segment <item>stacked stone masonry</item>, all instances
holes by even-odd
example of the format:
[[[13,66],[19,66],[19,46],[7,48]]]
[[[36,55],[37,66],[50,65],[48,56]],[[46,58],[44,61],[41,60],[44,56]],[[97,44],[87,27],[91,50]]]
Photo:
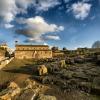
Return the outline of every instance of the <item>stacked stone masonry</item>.
[[[52,58],[52,50],[50,50],[48,45],[16,45],[15,58],[20,59],[33,59],[31,58],[38,59],[51,58]]]

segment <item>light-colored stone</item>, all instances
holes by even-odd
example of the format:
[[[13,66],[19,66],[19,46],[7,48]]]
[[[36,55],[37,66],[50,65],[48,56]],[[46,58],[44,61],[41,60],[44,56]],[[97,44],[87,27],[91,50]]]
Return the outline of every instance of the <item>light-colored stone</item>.
[[[36,83],[36,82],[32,80],[28,79],[25,81],[26,85],[26,89],[32,89],[34,85],[35,87]]]
[[[66,67],[66,65],[65,60],[61,60],[59,63],[60,67],[62,68]]]
[[[52,58],[52,50],[50,50],[48,45],[16,45],[15,58],[20,59],[30,59],[34,58],[35,59],[39,59]]]
[[[11,82],[9,86],[8,86],[6,90],[5,88],[5,90],[1,92],[0,97],[1,100],[12,100],[10,99],[19,94],[20,94],[21,90],[18,85],[14,82]]]
[[[38,68],[39,75],[44,75],[48,73],[48,69],[47,68],[45,65],[40,65]]]
[[[0,96],[0,100],[11,100],[11,97],[8,93],[2,96]]]
[[[7,87],[9,88],[13,88],[11,89],[18,88],[19,88],[17,84],[15,82],[11,82],[9,86]]]
[[[36,100],[57,100],[55,96],[45,95],[41,94],[40,96],[39,94],[39,98]]]

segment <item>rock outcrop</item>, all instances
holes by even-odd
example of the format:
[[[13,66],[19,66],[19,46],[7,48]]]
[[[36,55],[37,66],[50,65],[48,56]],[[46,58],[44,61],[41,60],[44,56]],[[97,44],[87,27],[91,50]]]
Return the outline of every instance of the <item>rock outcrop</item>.
[[[6,88],[8,89],[6,89],[0,93],[0,100],[12,100],[13,97],[19,94],[20,94],[21,90],[18,85],[14,82],[11,82],[9,86]]]
[[[20,87],[16,84],[18,83],[12,82],[8,85],[6,89],[2,90],[0,93],[0,100],[35,100],[35,98],[41,98],[38,100],[57,100],[55,99],[41,99],[45,97],[46,98],[51,98],[49,95],[48,97],[46,96],[47,97],[40,95],[44,93],[44,91],[48,89],[48,87],[40,84],[36,83],[36,81],[30,79],[26,79],[28,80],[24,81],[24,86],[22,87]]]
[[[61,60],[59,63],[59,64],[61,68],[65,68],[66,67],[66,63],[65,60]]]
[[[47,74],[48,72],[48,70],[46,66],[44,65],[39,65],[38,70],[38,72],[40,76],[43,75]]]

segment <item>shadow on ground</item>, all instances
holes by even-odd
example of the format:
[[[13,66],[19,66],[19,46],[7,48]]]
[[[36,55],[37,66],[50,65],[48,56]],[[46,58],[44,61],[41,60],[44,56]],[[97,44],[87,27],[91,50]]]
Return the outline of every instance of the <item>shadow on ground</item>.
[[[19,67],[21,68],[14,68],[14,67],[11,69],[3,69],[4,72],[15,73],[25,74],[32,75],[36,75],[37,73],[36,68],[37,70],[37,65],[25,64],[26,65]]]

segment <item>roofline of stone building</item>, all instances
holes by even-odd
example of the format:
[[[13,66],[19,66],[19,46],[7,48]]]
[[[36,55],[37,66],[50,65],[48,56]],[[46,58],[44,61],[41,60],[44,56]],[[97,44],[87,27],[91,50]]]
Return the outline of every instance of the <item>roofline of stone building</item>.
[[[24,47],[28,46],[31,47],[29,46],[34,47],[50,47],[47,45],[18,45],[18,44],[14,46],[19,47],[23,46],[21,47],[25,46]]]
[[[47,50],[14,50],[17,51],[53,51],[49,49]]]

